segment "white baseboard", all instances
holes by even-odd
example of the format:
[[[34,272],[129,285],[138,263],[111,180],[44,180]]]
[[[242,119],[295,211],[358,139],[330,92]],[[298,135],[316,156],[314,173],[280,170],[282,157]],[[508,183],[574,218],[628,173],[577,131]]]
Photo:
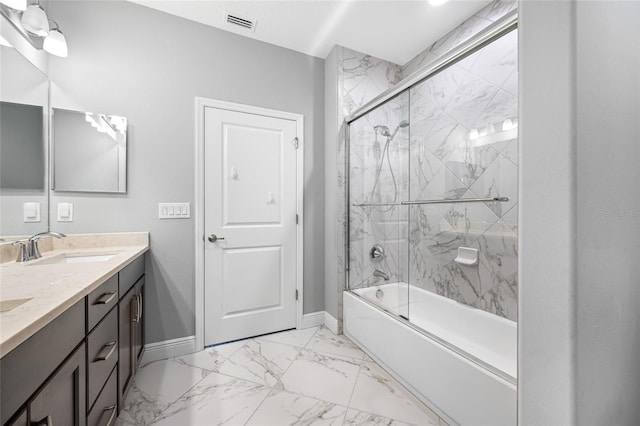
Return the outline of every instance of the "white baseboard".
[[[339,333],[338,327],[338,323],[337,319],[332,316],[327,312],[325,310],[324,315],[324,323],[325,327],[326,327],[335,334]]]
[[[188,336],[182,338],[172,339],[145,345],[145,352],[141,364],[146,364],[151,362],[196,352],[195,336]]]
[[[324,324],[325,312],[323,311],[319,311],[312,313],[303,315],[301,326],[302,329],[310,328],[320,326]]]

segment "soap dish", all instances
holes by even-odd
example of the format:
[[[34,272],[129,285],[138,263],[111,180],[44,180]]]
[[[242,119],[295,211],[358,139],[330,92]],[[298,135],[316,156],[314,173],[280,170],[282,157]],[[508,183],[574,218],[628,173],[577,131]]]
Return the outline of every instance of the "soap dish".
[[[474,248],[464,247],[459,247],[457,257],[454,259],[456,263],[469,266],[478,264],[478,250]]]

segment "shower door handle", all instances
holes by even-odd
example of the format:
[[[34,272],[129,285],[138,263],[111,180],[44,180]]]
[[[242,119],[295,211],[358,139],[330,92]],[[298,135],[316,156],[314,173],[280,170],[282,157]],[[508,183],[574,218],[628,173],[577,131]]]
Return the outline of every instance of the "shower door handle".
[[[214,243],[218,241],[219,240],[225,240],[225,238],[223,237],[219,237],[214,234],[210,234],[208,237],[208,241],[212,243]]]

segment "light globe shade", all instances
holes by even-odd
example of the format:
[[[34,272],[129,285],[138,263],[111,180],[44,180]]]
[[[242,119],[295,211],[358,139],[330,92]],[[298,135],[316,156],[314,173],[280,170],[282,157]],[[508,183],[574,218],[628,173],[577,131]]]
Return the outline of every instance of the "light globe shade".
[[[1,3],[12,9],[20,11],[25,11],[27,8],[27,0],[1,0],[0,3]]]
[[[48,35],[49,31],[49,24],[47,16],[44,10],[39,4],[31,4],[22,15],[21,23],[25,30],[34,35],[44,37]]]
[[[65,37],[61,31],[57,28],[50,31],[48,36],[44,39],[43,49],[49,53],[56,56],[63,57],[68,57],[68,49]]]

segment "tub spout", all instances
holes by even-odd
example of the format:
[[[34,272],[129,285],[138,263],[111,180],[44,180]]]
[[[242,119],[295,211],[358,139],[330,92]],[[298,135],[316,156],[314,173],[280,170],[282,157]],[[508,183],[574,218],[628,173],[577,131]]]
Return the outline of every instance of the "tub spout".
[[[382,271],[376,269],[373,273],[374,277],[380,277],[384,279],[385,281],[389,281],[389,279],[390,279],[388,275]]]

